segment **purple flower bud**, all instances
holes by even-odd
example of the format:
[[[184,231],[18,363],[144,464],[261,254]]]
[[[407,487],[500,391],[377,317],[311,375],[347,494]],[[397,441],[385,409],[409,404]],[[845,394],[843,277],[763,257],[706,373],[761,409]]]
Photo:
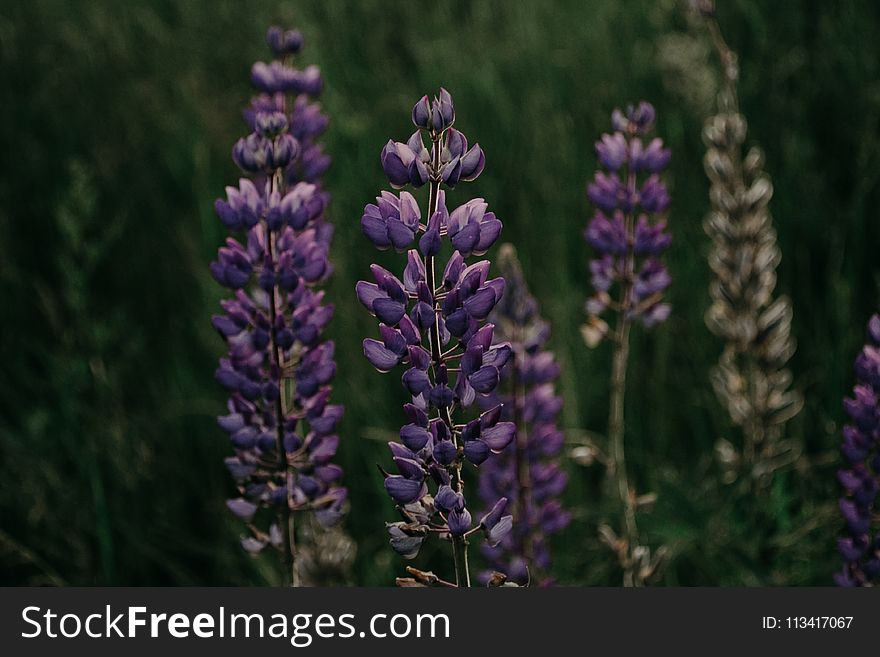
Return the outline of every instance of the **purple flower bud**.
[[[447,90],[441,88],[439,96],[434,98],[432,102],[430,116],[431,122],[430,126],[434,133],[439,134],[451,127],[455,120],[455,115],[453,103],[451,96]]]
[[[612,114],[612,123],[614,130],[632,135],[644,135],[652,129],[655,118],[655,111],[652,104],[642,101],[636,106],[631,105],[627,107],[625,113],[616,108]]]
[[[469,384],[479,393],[487,393],[492,391],[497,386],[500,376],[499,370],[492,366],[484,366],[468,377]]]
[[[382,166],[385,173],[392,185],[397,188],[401,187],[407,184],[410,179],[408,166],[415,156],[409,148],[404,144],[394,142],[389,140],[382,152],[381,157]]]
[[[500,422],[492,427],[487,428],[481,431],[481,438],[489,447],[492,451],[497,453],[503,451],[512,441],[516,431],[515,425],[511,422]]]
[[[258,133],[263,137],[268,139],[272,139],[287,131],[288,127],[288,122],[287,118],[283,112],[273,111],[267,112],[257,112],[254,119],[254,131]]]
[[[242,498],[235,499],[227,500],[227,506],[234,515],[245,522],[250,522],[254,516],[258,508],[257,505]]]
[[[507,505],[507,498],[501,497],[487,514],[482,517],[479,524],[486,534],[486,544],[490,547],[494,547],[498,545],[505,536],[509,533],[513,526],[513,515],[503,515]]]
[[[638,256],[644,256],[648,255],[655,256],[662,254],[669,246],[672,240],[672,236],[666,231],[667,225],[665,221],[660,221],[653,225],[649,223],[647,216],[643,214],[639,216],[635,229],[635,236],[634,253]],[[593,246],[598,250],[602,250],[597,247]]]
[[[427,371],[414,367],[406,370],[402,378],[402,382],[412,396],[417,396],[422,394],[430,389],[432,385],[429,377]]]
[[[234,145],[232,153],[234,162],[244,171],[250,173],[257,173],[269,170],[272,156],[272,142],[256,133],[240,139]]]
[[[671,151],[663,147],[663,143],[661,139],[655,137],[646,148],[643,148],[641,140],[637,139],[633,140],[630,146],[630,165],[633,171],[640,171],[644,170],[656,174],[662,172],[668,165],[671,159]]]
[[[626,229],[623,214],[617,211],[611,219],[598,211],[589,224],[585,234],[587,243],[595,250],[619,256],[625,254],[627,247]]]
[[[433,458],[442,465],[449,465],[454,461],[456,454],[456,450],[455,446],[451,440],[443,440],[436,443],[433,450]]]
[[[642,208],[651,213],[660,213],[665,212],[671,201],[665,186],[655,173],[647,179],[641,188],[640,197],[640,203]]]
[[[384,484],[387,492],[396,502],[403,504],[407,504],[414,501],[419,498],[423,485],[421,480],[408,479],[402,476],[394,475],[386,477]]]
[[[415,125],[422,129],[429,129],[431,122],[431,104],[427,95],[424,95],[420,100],[415,103],[412,110],[412,120]]]
[[[492,212],[486,212],[488,205],[481,199],[474,199],[457,208],[451,213],[447,222],[448,230],[454,248],[459,251],[462,257],[466,257],[472,254],[482,255],[494,244],[501,232],[501,223]]]
[[[401,428],[400,436],[403,443],[409,450],[418,451],[425,447],[431,435],[425,427],[414,424],[408,424]]]
[[[601,140],[596,142],[595,147],[600,164],[607,169],[613,172],[618,171],[626,160],[627,156],[627,144],[623,134],[618,132],[613,134],[606,134],[602,136]]]
[[[456,492],[448,485],[441,485],[434,499],[435,508],[447,513],[456,510],[460,511],[464,509],[464,498],[461,494]]]
[[[485,155],[479,144],[475,144],[462,156],[460,161],[461,165],[460,180],[469,182],[475,180],[482,172],[485,167]]]
[[[466,508],[460,509],[462,510],[454,509],[448,514],[448,522],[450,534],[454,536],[460,536],[465,534],[471,527],[472,521],[470,512]]]
[[[303,43],[303,39],[301,33],[297,30],[284,30],[278,26],[273,26],[268,29],[266,38],[270,49],[274,55],[280,57],[289,54],[296,54],[301,50]]]
[[[590,201],[605,213],[613,214],[615,210],[619,209],[625,212],[630,212],[634,205],[634,199],[635,193],[624,185],[616,174],[608,174],[597,172],[593,182],[588,185],[587,191]]]
[[[405,523],[386,524],[390,537],[390,543],[395,552],[407,559],[412,559],[416,557],[424,539],[424,535],[417,534],[413,535],[406,533],[402,528]]]
[[[490,450],[488,445],[483,441],[479,439],[474,439],[465,442],[463,449],[463,454],[468,461],[475,465],[481,465],[490,455]]]
[[[432,302],[430,290],[425,286],[426,274],[424,263],[418,252],[414,250],[410,250],[407,255],[407,264],[404,270],[403,277],[403,283],[405,290],[411,294],[416,294],[423,286],[426,291],[427,297],[427,302]]]

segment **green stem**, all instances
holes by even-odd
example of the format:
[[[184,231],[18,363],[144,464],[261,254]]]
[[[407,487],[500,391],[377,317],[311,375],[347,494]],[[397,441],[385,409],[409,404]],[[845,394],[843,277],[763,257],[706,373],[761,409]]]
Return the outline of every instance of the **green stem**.
[[[634,244],[634,220],[631,213],[626,216],[627,251],[625,256],[623,277],[621,287],[620,309],[615,333],[610,390],[609,429],[610,451],[609,471],[615,483],[623,515],[622,536],[625,542],[626,558],[622,560],[624,586],[636,586],[640,583],[633,557],[633,553],[638,544],[638,531],[636,521],[635,506],[628,479],[625,450],[625,397],[627,369],[630,345],[629,340],[631,320],[627,315],[633,302],[632,296],[635,267],[633,248]],[[628,186],[634,190],[636,182],[634,173],[629,173]]]

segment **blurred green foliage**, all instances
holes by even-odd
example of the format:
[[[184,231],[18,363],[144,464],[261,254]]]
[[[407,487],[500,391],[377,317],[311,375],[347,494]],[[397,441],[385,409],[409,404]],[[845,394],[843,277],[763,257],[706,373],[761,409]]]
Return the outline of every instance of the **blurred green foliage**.
[[[829,3],[816,0],[722,3],[721,22],[742,63],[742,108],[750,120],[750,138],[764,146],[777,193],[772,205],[783,253],[779,290],[792,296],[799,349],[791,365],[807,406],[788,431],[803,439],[807,458],[800,468],[779,476],[762,500],[720,484],[711,449],[719,436],[738,439],[708,385],[707,374],[721,348],[703,326],[709,276],[701,221],[708,208],[700,135],[716,63],[698,43],[688,42],[680,6],[670,0],[447,1],[431,3],[325,0],[266,2],[140,0],[69,3],[44,0],[9,0],[0,7],[0,162],[0,584],[255,584],[277,582],[272,562],[252,561],[237,548],[238,527],[222,505],[232,488],[221,460],[230,450],[214,419],[225,403],[212,373],[223,346],[208,322],[222,293],[206,269],[224,235],[211,203],[238,174],[229,158],[231,144],[243,131],[239,110],[249,95],[250,63],[268,57],[262,35],[272,21],[300,27],[307,40],[303,61],[320,64],[326,77],[325,107],[333,121],[324,141],[335,162],[325,184],[333,194],[335,275],[328,291],[338,309],[331,331],[340,363],[335,398],[347,405],[339,456],[352,497],[347,529],[359,545],[353,580],[364,585],[388,585],[404,564],[387,549],[383,522],[394,517],[374,464],[388,461],[384,441],[400,424],[403,393],[394,376],[380,377],[361,358],[360,339],[376,330],[352,293],[371,261],[400,262],[369,247],[358,226],[362,206],[385,187],[377,156],[386,139],[407,137],[411,102],[444,84],[455,96],[460,127],[488,153],[486,173],[450,200],[483,195],[505,223],[504,238],[517,244],[530,282],[555,330],[552,345],[563,365],[564,425],[574,441],[584,430],[604,432],[607,414],[608,349],[587,351],[580,338],[588,256],[581,234],[589,214],[583,184],[596,165],[592,147],[614,106],[645,97],[658,106],[658,131],[671,144],[673,319],[654,333],[635,337],[628,402],[630,463],[639,491],[656,490],[659,502],[641,521],[651,544],[668,543],[675,554],[661,582],[669,585],[827,584],[836,565],[835,464],[841,408],[867,317],[878,305],[880,234],[875,211],[880,191],[880,5],[868,0]],[[576,519],[555,545],[558,580],[571,584],[618,584],[619,575],[595,535],[602,514],[601,470],[568,464],[571,480],[565,499]],[[440,574],[450,568],[442,553],[424,555]]]

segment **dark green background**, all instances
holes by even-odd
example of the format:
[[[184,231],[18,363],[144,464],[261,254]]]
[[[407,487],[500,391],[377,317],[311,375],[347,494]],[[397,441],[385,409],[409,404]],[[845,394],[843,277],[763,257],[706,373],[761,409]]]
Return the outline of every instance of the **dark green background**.
[[[238,525],[222,504],[232,489],[221,460],[231,449],[213,420],[224,401],[212,373],[223,346],[208,322],[222,293],[206,269],[224,235],[212,211],[213,200],[237,177],[229,147],[244,132],[239,110],[249,96],[248,67],[268,55],[262,36],[272,21],[298,25],[307,40],[302,62],[320,64],[326,77],[325,107],[333,122],[324,142],[335,160],[325,185],[333,194],[335,276],[328,290],[338,310],[330,332],[337,342],[339,373],[334,398],[347,406],[339,455],[351,493],[350,531],[360,546],[352,578],[356,584],[389,584],[404,564],[387,548],[383,522],[394,517],[374,464],[389,461],[383,441],[400,426],[403,392],[394,377],[374,374],[359,351],[374,322],[355,301],[352,288],[375,258],[387,266],[401,259],[374,251],[359,232],[362,206],[386,186],[377,158],[386,139],[409,136],[409,109],[417,97],[443,84],[455,95],[459,127],[488,154],[480,181],[455,189],[452,202],[483,195],[505,223],[503,238],[517,244],[529,279],[555,329],[552,345],[562,363],[563,424],[573,441],[586,430],[605,431],[609,350],[587,351],[580,338],[588,253],[581,235],[589,214],[583,186],[596,165],[592,146],[614,106],[646,97],[658,107],[658,130],[672,147],[672,319],[650,336],[636,332],[627,409],[631,466],[639,489],[660,494],[655,510],[641,519],[650,544],[669,543],[675,555],[661,582],[668,584],[827,584],[837,564],[834,470],[842,406],[866,320],[878,303],[878,122],[880,118],[880,15],[877,2],[723,2],[721,22],[742,63],[742,106],[750,121],[750,139],[763,145],[777,192],[772,205],[783,253],[779,289],[792,297],[798,350],[791,365],[807,404],[789,431],[804,440],[807,456],[796,470],[777,477],[770,491],[757,500],[718,483],[711,450],[718,436],[739,440],[708,386],[707,372],[722,348],[701,321],[708,304],[707,240],[700,225],[708,206],[700,134],[716,60],[686,58],[686,75],[672,69],[670,53],[688,27],[677,4],[666,0],[589,0],[493,2],[234,2],[230,0],[70,3],[22,0],[0,6],[0,569],[0,583],[133,584],[254,584],[278,581],[271,563],[251,560],[237,548]],[[567,464],[572,479],[565,499],[576,518],[555,547],[558,580],[573,584],[617,583],[620,577],[594,535],[602,513],[600,470]],[[428,552],[422,562],[448,575],[448,557]]]

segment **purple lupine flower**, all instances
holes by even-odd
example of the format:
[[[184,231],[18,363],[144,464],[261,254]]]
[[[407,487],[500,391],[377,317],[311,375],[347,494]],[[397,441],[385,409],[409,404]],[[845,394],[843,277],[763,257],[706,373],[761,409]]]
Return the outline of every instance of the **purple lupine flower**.
[[[636,320],[648,328],[667,320],[672,309],[662,298],[672,279],[660,258],[671,243],[664,216],[671,199],[660,175],[670,162],[671,154],[658,137],[646,142],[657,116],[650,103],[642,102],[623,111],[616,109],[612,114],[613,133],[605,135],[594,145],[601,168],[587,187],[587,195],[597,211],[585,230],[585,239],[597,255],[589,266],[594,294],[586,301],[587,323],[581,328],[588,347],[596,347],[606,336],[612,342],[614,351],[610,383],[607,476],[613,479],[621,509],[621,534],[619,538],[609,526],[603,526],[600,531],[606,542],[615,552],[622,569],[624,585],[640,586],[657,572],[664,553],[663,547],[652,556],[648,548],[639,544],[636,514],[635,496],[630,488],[626,468],[624,442],[625,430],[624,405],[630,329]],[[602,317],[608,310],[617,317],[613,335]]]
[[[550,333],[549,324],[541,318],[538,302],[530,293],[514,248],[506,243],[499,251],[498,264],[508,290],[491,315],[498,337],[508,340],[513,352],[511,364],[504,370],[498,390],[479,401],[482,407],[502,406],[502,417],[514,423],[516,430],[514,441],[496,458],[489,460],[480,470],[479,493],[491,510],[499,499],[510,496],[513,519],[512,531],[493,544],[487,542],[483,550],[491,568],[514,583],[546,585],[553,582],[548,575],[551,560],[546,538],[563,529],[570,522],[570,513],[564,510],[558,499],[567,482],[567,476],[557,461],[565,439],[555,422],[563,401],[556,394],[554,384],[560,370],[553,353],[544,349]],[[489,581],[493,576],[492,571],[481,574],[481,580]]]
[[[880,481],[880,315],[875,315],[869,320],[866,345],[855,361],[856,382],[852,397],[844,400],[844,408],[851,421],[843,428],[842,453],[846,466],[838,472],[838,479],[844,491],[839,507],[845,523],[844,536],[838,539],[838,549],[844,563],[841,571],[835,575],[835,582],[842,587],[880,585],[880,528],[877,524],[875,507]]]
[[[373,281],[360,281],[355,288],[360,303],[379,320],[378,338],[367,338],[362,345],[366,359],[382,373],[404,364],[402,383],[413,399],[403,407],[408,421],[400,430],[400,442],[389,443],[396,473],[385,473],[384,488],[397,505],[402,521],[387,524],[392,548],[407,559],[415,558],[423,541],[432,534],[452,541],[457,586],[471,585],[467,559],[468,538],[481,530],[490,544],[497,544],[510,528],[511,517],[503,512],[507,501],[503,497],[492,511],[475,523],[463,491],[462,472],[465,461],[477,466],[503,451],[513,439],[514,425],[504,419],[499,404],[468,420],[455,417],[478,400],[492,394],[512,353],[510,344],[496,342],[493,325],[484,322],[504,294],[504,279],[489,277],[489,260],[468,264],[465,258],[486,253],[498,238],[502,226],[483,199],[473,199],[449,211],[445,189],[480,176],[486,161],[479,144],[470,145],[463,134],[451,126],[456,119],[452,98],[445,89],[432,102],[425,96],[416,103],[411,114],[417,129],[405,143],[388,141],[379,159],[392,188],[429,186],[428,204],[424,213],[412,193],[382,191],[375,204],[366,205],[361,224],[366,237],[380,250],[407,251],[407,261],[399,276],[376,264],[371,267]],[[454,251],[444,266],[436,261],[445,240]],[[429,582],[436,577],[410,569]]]
[[[663,293],[672,280],[659,258],[671,243],[671,236],[667,231],[664,215],[670,203],[670,197],[660,175],[669,163],[671,155],[658,137],[646,144],[644,139],[653,127],[655,112],[650,104],[644,102],[628,107],[626,112],[615,110],[612,117],[613,133],[604,135],[595,145],[598,161],[605,171],[598,171],[587,189],[588,197],[597,209],[585,232],[585,240],[598,254],[591,266],[592,284],[596,293],[588,300],[586,308],[589,319],[582,331],[589,346],[595,346],[608,334],[608,324],[600,317],[610,307],[620,307],[630,320],[639,319],[647,328],[666,320],[670,312],[670,306],[663,302]],[[620,299],[613,302],[609,292],[615,284],[619,287]]]
[[[271,545],[282,554],[290,584],[296,584],[294,513],[310,511],[321,524],[334,525],[341,517],[347,491],[337,485],[343,471],[331,462],[340,440],[335,432],[344,408],[330,402],[331,383],[336,371],[333,343],[321,336],[334,311],[324,300],[324,293],[316,288],[331,273],[328,252],[332,229],[323,216],[329,198],[317,179],[328,164],[315,140],[328,123],[313,98],[321,89],[320,73],[312,67],[300,72],[286,60],[302,46],[301,34],[272,27],[266,38],[274,54],[282,59],[253,66],[252,81],[261,92],[243,114],[252,132],[235,143],[233,158],[246,175],[214,205],[219,219],[235,236],[227,238],[210,270],[216,280],[235,294],[221,302],[222,312],[211,319],[228,346],[228,355],[221,360],[215,377],[229,392],[228,413],[217,422],[229,435],[236,455],[225,459],[240,495],[227,503],[230,511],[248,525],[249,535],[241,541],[247,552],[258,553]]]

